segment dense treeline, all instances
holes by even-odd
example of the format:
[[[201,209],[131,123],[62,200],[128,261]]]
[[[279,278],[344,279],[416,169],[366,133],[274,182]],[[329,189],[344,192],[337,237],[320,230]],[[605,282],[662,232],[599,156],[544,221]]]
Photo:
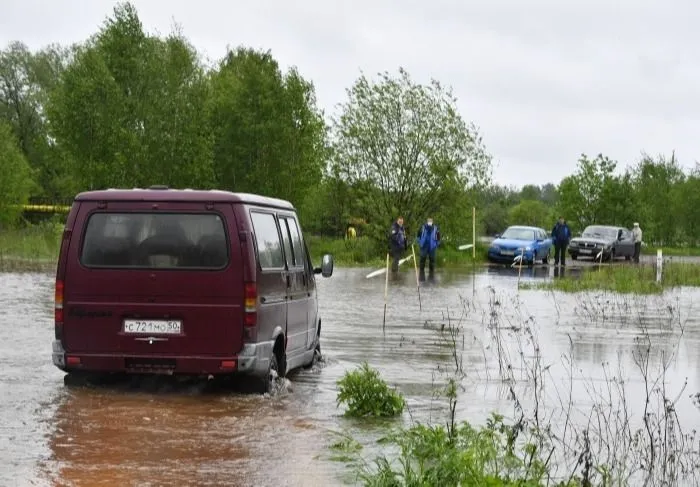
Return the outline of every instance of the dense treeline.
[[[549,228],[558,214],[564,214],[576,231],[591,223],[630,224],[639,220],[647,241],[666,244],[696,244],[700,239],[700,170],[684,174],[674,157],[646,157],[620,175],[616,163],[601,155],[592,159],[582,154],[576,172],[556,185],[528,186],[518,189],[499,186],[491,182],[491,159],[475,126],[461,119],[452,92],[435,80],[426,85],[415,83],[406,71],[369,78],[362,74],[347,91],[347,99],[329,119],[316,105],[314,85],[293,68],[284,73],[270,53],[240,47],[230,51],[213,66],[207,66],[183,34],[177,31],[164,38],[146,33],[132,4],[120,4],[93,37],[75,46],[49,46],[35,53],[17,41],[0,50],[0,224],[7,225],[17,221],[17,205],[32,197],[53,200],[70,198],[78,191],[111,187],[144,187],[156,184],[194,188],[215,188],[269,195],[291,200],[302,212],[307,232],[340,236],[351,222],[363,233],[380,238],[391,220],[401,212],[412,229],[430,213],[441,225],[444,234],[458,240],[471,239],[471,207],[477,207],[479,233],[493,234],[509,224],[534,224]]]

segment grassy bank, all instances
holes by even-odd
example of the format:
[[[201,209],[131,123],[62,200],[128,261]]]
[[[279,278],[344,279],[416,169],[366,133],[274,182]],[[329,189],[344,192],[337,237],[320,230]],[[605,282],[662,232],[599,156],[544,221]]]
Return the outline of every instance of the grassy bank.
[[[6,229],[0,231],[0,271],[50,271],[55,270],[56,261],[59,253],[60,237],[63,227],[62,223],[46,222],[41,224],[29,226],[17,229]]]
[[[62,223],[50,222],[46,222],[41,224],[33,225],[16,229],[6,229],[0,230],[0,258],[7,260],[49,260],[54,261],[57,259],[60,245],[60,237],[63,227]]]
[[[323,237],[307,236],[306,240],[313,259],[317,260],[321,258],[323,254],[332,254],[336,265],[343,267],[373,267],[380,268],[386,264],[386,248],[376,244],[367,238],[361,237],[351,240]],[[460,251],[455,246],[443,245],[437,250],[437,265],[454,267],[473,265],[472,249]],[[476,258],[477,263],[486,263],[486,247],[477,243]],[[405,258],[411,254],[411,247],[404,254]],[[415,250],[418,258],[418,249],[416,245]]]
[[[656,255],[657,250],[661,249],[664,255],[671,256],[695,256],[700,257],[700,248],[696,247],[660,247],[649,246],[645,247],[642,247],[641,252],[644,255]]]
[[[656,267],[648,265],[633,265],[629,264],[609,265],[584,269],[581,274],[567,275],[555,278],[551,281],[533,284],[529,283],[521,285],[521,288],[558,290],[565,292],[577,292],[593,290],[604,290],[622,293],[646,294],[659,293],[666,289],[685,286],[692,287],[700,287],[700,264],[674,263],[669,263],[664,264],[661,284],[656,282]]]

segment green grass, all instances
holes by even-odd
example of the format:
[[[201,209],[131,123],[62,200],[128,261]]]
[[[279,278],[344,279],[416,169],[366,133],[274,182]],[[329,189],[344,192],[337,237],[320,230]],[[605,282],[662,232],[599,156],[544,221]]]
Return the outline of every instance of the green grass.
[[[521,284],[521,288],[538,289],[549,289],[572,293],[593,290],[603,290],[628,294],[648,294],[661,293],[666,289],[685,286],[690,287],[700,287],[700,264],[674,263],[664,263],[661,283],[656,283],[656,267],[649,265],[619,264],[583,269],[581,275],[571,275],[555,278],[551,281],[533,284]]]
[[[340,267],[367,267],[380,268],[386,265],[386,256],[387,250],[386,246],[378,245],[367,237],[360,237],[349,240],[338,238],[307,236],[306,240],[315,265],[324,254],[332,254],[336,265]],[[474,262],[471,249],[461,251],[451,245],[443,245],[437,251],[437,265],[449,267],[471,266]],[[477,243],[476,263],[486,263],[486,247]],[[411,255],[410,245],[403,257]],[[419,248],[415,245],[416,258],[419,257]]]
[[[696,247],[657,247],[649,246],[647,247],[642,247],[641,253],[647,255],[656,255],[658,249],[661,249],[664,255],[671,256],[700,256],[700,248]]]
[[[58,222],[46,222],[15,229],[8,229],[0,230],[0,260],[3,264],[3,268],[14,265],[35,265],[41,263],[49,263],[53,266],[58,257],[60,246],[60,238],[63,228],[63,224]]]

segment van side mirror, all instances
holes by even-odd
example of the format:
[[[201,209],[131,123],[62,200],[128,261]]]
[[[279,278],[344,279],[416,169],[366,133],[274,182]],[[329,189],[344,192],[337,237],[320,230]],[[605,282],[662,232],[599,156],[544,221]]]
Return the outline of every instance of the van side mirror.
[[[325,254],[323,257],[321,266],[314,269],[314,274],[320,274],[324,277],[331,277],[333,273],[334,267],[334,263],[333,258],[331,254]]]

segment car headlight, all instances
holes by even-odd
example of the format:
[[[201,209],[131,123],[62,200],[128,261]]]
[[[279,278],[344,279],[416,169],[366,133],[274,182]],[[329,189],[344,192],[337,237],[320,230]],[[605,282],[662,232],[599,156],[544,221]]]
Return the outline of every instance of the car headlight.
[[[526,247],[517,248],[518,252],[529,251],[531,250],[531,248],[530,246],[526,246]]]
[[[500,250],[500,247],[497,245],[492,245],[490,248],[490,250]]]

